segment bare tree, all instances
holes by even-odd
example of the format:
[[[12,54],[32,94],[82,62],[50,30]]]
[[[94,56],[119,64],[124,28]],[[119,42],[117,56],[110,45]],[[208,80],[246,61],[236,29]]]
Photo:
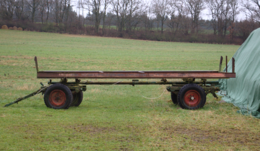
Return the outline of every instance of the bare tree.
[[[231,20],[234,24],[236,16],[240,13],[238,11],[239,9],[238,0],[229,0],[230,8],[231,9],[230,12]]]
[[[46,23],[48,23],[49,19],[50,10],[52,7],[54,2],[52,1],[54,0],[45,0],[46,4],[46,12],[47,10],[46,15]]]
[[[124,27],[125,29],[125,22],[127,14],[129,2],[129,0],[112,0],[112,3],[113,11],[116,15],[117,23],[117,27],[120,35],[118,36],[123,36],[123,32],[122,34]]]
[[[218,32],[218,35],[225,36],[226,34],[227,27],[230,20],[230,18],[229,14],[231,9],[230,5],[229,0],[207,0],[207,4],[211,12],[212,22],[212,26],[214,30],[214,32],[215,36]]]
[[[70,4],[70,0],[54,0],[53,9],[56,26],[57,25],[59,24],[60,26],[62,22],[63,24],[64,18],[68,12],[71,7]],[[65,23],[66,23],[68,19],[66,17],[65,19]]]
[[[44,20],[44,16],[46,9],[46,4],[47,6],[46,0],[41,0],[43,1],[40,1],[39,8],[40,18],[43,25]]]
[[[167,21],[167,25],[171,30],[171,32],[176,32],[177,30],[178,23],[177,22],[177,16],[175,14],[171,14],[169,20]]]
[[[170,0],[154,0],[152,5],[154,14],[155,14],[157,18],[160,22],[161,29],[161,33],[163,33],[164,27],[165,22],[167,18],[167,16],[170,12]]]
[[[107,9],[111,1],[109,0],[104,0],[103,6],[105,7],[103,7],[102,18],[103,25],[102,29],[102,33],[104,36],[105,30],[105,24],[107,13]]]
[[[230,11],[229,15],[230,13],[230,18],[231,22],[229,28],[228,26],[230,41],[230,43],[232,43],[234,35],[235,27],[235,19],[238,13],[239,13],[238,10],[239,6],[238,5],[238,0],[229,0],[230,6]]]
[[[171,30],[173,32],[176,32],[178,27],[177,17],[176,12],[177,8],[176,7],[176,2],[177,2],[176,0],[172,0],[170,3],[170,9],[169,13],[170,11],[169,15],[170,17],[168,21],[167,20],[167,25]],[[175,31],[174,30],[175,28]]]
[[[82,15],[80,14],[81,8],[83,12],[84,10],[84,2],[83,4],[82,0],[78,0],[77,4],[78,12],[78,26],[76,27],[83,26],[84,26],[84,17],[82,16],[83,14],[82,12]]]
[[[220,35],[225,36],[226,36],[228,25],[229,27],[230,21],[231,19],[229,14],[231,9],[230,5],[229,0],[225,0],[227,1],[224,1],[224,4],[222,8],[221,7],[221,11],[222,13],[220,19],[219,17],[219,22],[221,22],[221,24],[218,29],[219,29],[219,31]]]
[[[153,15],[152,8],[151,6],[150,8],[150,3],[146,3],[148,4],[143,4],[142,9],[141,7],[142,11],[139,15],[140,21],[140,25],[142,28],[143,26],[145,30],[147,33],[147,31],[152,29],[153,28],[154,20],[151,16],[152,13]]]
[[[55,17],[54,15],[55,19],[56,26],[60,24],[63,18],[62,19],[63,15],[62,17],[63,10],[62,12],[63,8],[63,0],[54,0],[54,9]]]
[[[94,18],[95,28],[95,33],[98,34],[99,30],[99,28],[101,20],[103,21],[103,32],[104,34],[105,22],[106,12],[109,4],[110,2],[110,0],[85,0],[84,4],[87,5],[87,9],[91,12],[92,12]]]
[[[153,26],[154,20],[150,18],[147,14],[148,13],[144,13],[140,16],[141,20],[141,26],[144,27],[145,31],[150,30],[154,27]]]
[[[30,9],[31,15],[31,20],[33,23],[35,18],[35,14],[37,10],[37,9],[40,4],[41,1],[39,0],[28,0],[27,3]]]
[[[66,26],[68,26],[68,18],[69,20],[70,11],[72,10],[71,1],[69,0],[67,0],[66,4],[65,2],[66,9],[64,10],[65,12],[65,22]],[[66,28],[67,28],[68,27],[66,27]]]
[[[15,3],[15,14],[17,18],[17,20],[23,20],[27,17],[24,16],[25,0],[17,0]]]
[[[218,1],[212,0],[206,0],[206,2],[210,11],[211,15],[211,23],[214,31],[214,35],[218,34],[217,33],[217,28],[218,26],[217,21],[221,13],[220,9],[222,6],[224,2],[223,0]]]
[[[70,7],[71,7],[70,4],[70,0],[63,0],[63,3],[61,3],[62,6],[60,10],[60,22],[63,22],[63,20],[66,25],[68,20],[68,15]]]
[[[56,26],[58,25],[59,17],[59,9],[61,6],[59,4],[59,0],[54,0],[54,11],[55,15],[54,15]]]
[[[110,12],[108,12],[106,16],[106,24],[108,24],[108,25],[109,30],[111,26],[114,18],[115,18],[115,15]]]
[[[14,15],[15,5],[15,0],[1,0],[1,15],[4,20],[12,20]]]
[[[249,13],[253,18],[255,18],[256,21],[260,22],[260,1],[258,0],[245,0],[247,1],[243,1],[243,6]]]
[[[143,12],[145,12],[145,8],[144,5],[141,0],[129,0],[129,4],[128,7],[129,7],[127,12],[126,21],[126,28],[127,32],[129,32],[138,25],[141,21],[140,17]]]
[[[60,5],[59,10],[59,23],[62,23],[64,20],[65,15],[67,12],[68,8],[70,5],[70,0],[60,0],[60,4],[58,5]]]
[[[234,26],[235,18],[238,13],[238,0],[206,0],[206,2],[211,12],[212,22],[211,21],[215,36],[217,34],[222,36],[226,36],[227,30],[227,29],[231,24],[233,29]]]
[[[192,33],[197,32],[198,32],[198,28],[201,11],[204,9],[204,0],[186,0],[187,6],[188,9],[192,19],[192,23],[191,30]]]
[[[176,0],[176,1],[177,2],[173,3],[176,9],[177,9],[176,24],[176,32],[181,31],[179,32],[183,32],[182,33],[187,35],[189,31],[190,27],[190,19],[188,17],[189,12],[188,9],[185,4],[185,1],[180,0]]]
[[[253,30],[259,27],[259,23],[255,22],[255,18],[251,17],[253,18],[247,18],[247,20],[242,20],[244,21],[237,22],[237,26],[236,30],[241,34],[243,40],[247,40],[246,39],[250,34]]]

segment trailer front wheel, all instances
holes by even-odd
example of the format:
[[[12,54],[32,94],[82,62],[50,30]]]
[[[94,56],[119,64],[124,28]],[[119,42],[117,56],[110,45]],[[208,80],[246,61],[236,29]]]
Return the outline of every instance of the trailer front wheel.
[[[51,108],[58,109],[65,109],[69,108],[70,105],[73,99],[73,96],[70,90],[66,85],[60,84],[53,84],[47,89],[44,95],[44,99],[46,106]]]
[[[201,108],[205,105],[206,99],[206,95],[204,90],[199,85],[195,84],[185,84],[180,90],[178,94],[178,101],[180,105],[181,108],[188,109],[192,109],[190,110]]]

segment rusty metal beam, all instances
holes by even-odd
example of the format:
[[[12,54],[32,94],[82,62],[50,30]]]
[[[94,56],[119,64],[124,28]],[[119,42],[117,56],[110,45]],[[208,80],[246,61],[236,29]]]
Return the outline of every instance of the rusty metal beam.
[[[224,78],[235,78],[236,74],[234,73],[229,73],[214,71],[40,71],[38,72],[37,73],[37,78],[89,78],[98,79],[102,78],[127,79],[141,79],[145,78],[146,79],[167,78],[167,79],[172,78],[207,78],[211,79]]]
[[[105,81],[88,81],[84,82],[80,82],[78,83],[77,84],[90,85],[165,85],[169,84],[174,85],[182,85],[187,84],[187,82],[183,82],[179,81],[180,82],[172,81],[165,81],[167,82],[159,81],[117,81],[119,82],[113,81],[109,81],[111,82]],[[206,84],[211,84],[216,85],[220,83],[217,81],[207,81]],[[199,84],[203,84],[203,82],[199,81],[195,81],[192,83]],[[52,84],[61,83],[59,82],[55,82],[51,81],[47,84]],[[77,83],[73,82],[67,82],[66,84],[70,85],[71,84],[75,84]]]

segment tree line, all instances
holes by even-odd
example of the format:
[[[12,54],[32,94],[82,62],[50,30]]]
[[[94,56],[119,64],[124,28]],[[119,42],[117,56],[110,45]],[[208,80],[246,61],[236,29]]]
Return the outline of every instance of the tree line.
[[[70,0],[0,0],[0,25],[5,24],[11,26],[20,26],[24,29],[48,32],[54,32],[80,34],[88,34],[106,36],[111,36],[153,40],[174,41],[204,42],[211,43],[240,43],[244,41],[251,31],[259,27],[260,17],[260,1],[258,0],[193,0],[155,0],[151,1],[133,0],[79,0],[75,3]],[[209,15],[210,20],[205,20],[202,13],[205,9],[209,10]],[[242,20],[238,20],[238,13],[243,13],[246,19]]]

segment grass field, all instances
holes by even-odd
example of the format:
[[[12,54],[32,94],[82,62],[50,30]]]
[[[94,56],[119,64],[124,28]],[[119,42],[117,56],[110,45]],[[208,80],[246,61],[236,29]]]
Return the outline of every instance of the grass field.
[[[230,104],[220,103],[210,95],[207,96],[207,102],[203,109],[193,111],[181,109],[170,101],[170,93],[164,92],[165,86],[89,86],[84,94],[83,102],[80,107],[72,107],[67,110],[56,110],[48,108],[44,105],[43,96],[38,95],[6,108],[0,107],[0,146],[0,150],[259,150],[260,144],[260,120],[249,116],[244,116],[235,112],[239,109]],[[40,82],[47,83],[48,79],[36,79],[36,71],[33,59],[37,55],[40,70],[218,70],[219,57],[226,54],[230,59],[239,46],[233,45],[222,45],[143,41],[112,38],[106,38],[46,33],[29,32],[0,30],[0,106],[4,105],[39,88]],[[163,92],[162,98],[154,99],[146,99],[142,96],[152,98],[160,96]]]

